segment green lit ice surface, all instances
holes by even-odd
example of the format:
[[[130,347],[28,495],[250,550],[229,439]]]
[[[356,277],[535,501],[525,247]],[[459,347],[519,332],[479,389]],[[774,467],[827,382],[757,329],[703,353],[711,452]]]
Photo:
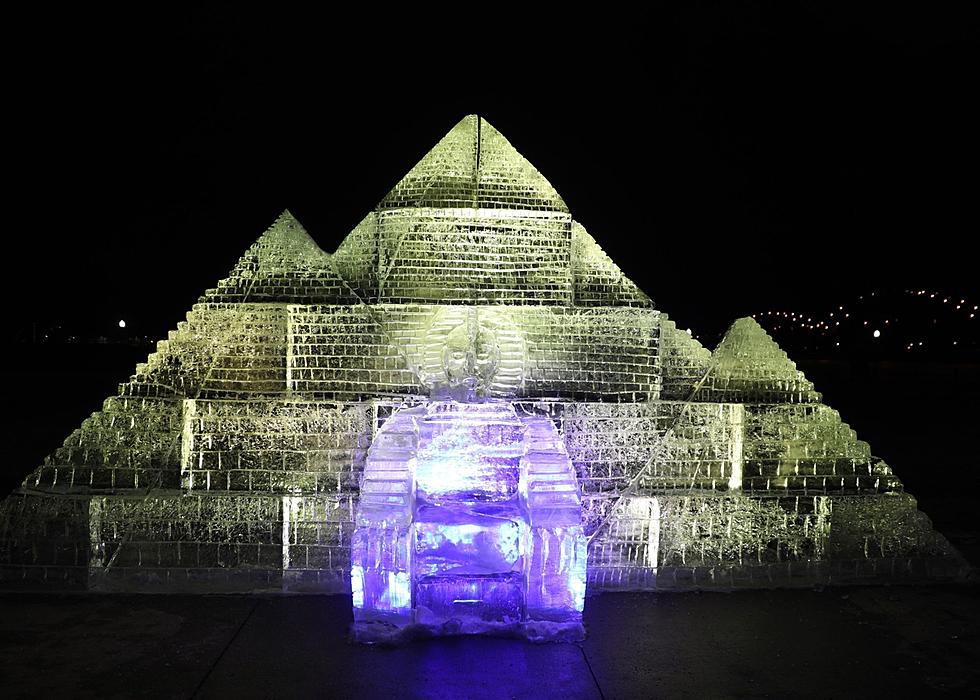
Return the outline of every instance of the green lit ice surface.
[[[621,272],[544,177],[484,120],[468,115],[359,222],[333,254],[324,252],[288,211],[278,218],[220,282],[206,292],[145,363],[0,504],[0,574],[5,587],[156,591],[307,591],[351,593],[355,607],[388,621],[473,630],[498,625],[545,637],[556,612],[580,611],[585,592],[749,587],[954,578],[966,568],[891,471],[854,433],[754,320],[738,319],[713,353],[677,326]],[[475,423],[440,424],[440,416],[472,404]],[[479,428],[482,420],[515,426],[511,436]],[[480,507],[454,510],[465,493]],[[487,611],[477,611],[469,600],[494,601]]]

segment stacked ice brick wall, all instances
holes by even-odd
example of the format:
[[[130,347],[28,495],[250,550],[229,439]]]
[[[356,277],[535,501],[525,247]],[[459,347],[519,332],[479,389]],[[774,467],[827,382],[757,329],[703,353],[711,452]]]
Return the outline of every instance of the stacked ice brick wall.
[[[34,583],[47,580],[58,586],[65,579],[66,549],[37,548],[38,531],[25,523],[32,517],[46,539],[54,521],[75,549],[71,581],[101,589],[126,588],[180,590],[235,590],[270,587],[345,591],[352,520],[363,462],[380,405],[364,402],[350,404],[272,399],[255,401],[183,399],[183,424],[166,436],[177,446],[164,452],[174,460],[164,472],[168,483],[150,483],[143,489],[119,485],[63,484],[56,490],[37,485],[38,476],[52,469],[46,466],[26,482],[23,493],[4,502],[6,576]],[[107,445],[114,436],[107,431],[92,442]]]
[[[22,489],[3,503],[2,560],[4,578],[13,584],[176,590],[247,590],[253,588],[346,589],[350,532],[359,471],[377,421],[376,409],[382,402],[337,403],[294,395],[288,381],[290,303],[359,303],[296,221],[286,213],[250,248],[229,277],[208,293],[129,380],[25,481]]]
[[[89,529],[89,497],[74,497],[67,494],[21,489],[11,494],[0,503],[0,582],[3,588],[13,588],[67,590],[84,589],[88,584],[88,566],[91,556]]]
[[[243,400],[184,399],[177,402],[183,413],[164,427],[140,428],[117,412],[96,414],[83,428],[81,453],[91,466],[106,452],[119,454],[114,445],[144,441],[148,451],[156,441],[156,453],[138,451],[128,457],[137,465],[159,467],[156,471],[104,466],[62,467],[73,447],[60,448],[25,484],[25,490],[3,502],[5,574],[11,580],[60,586],[65,582],[101,589],[236,590],[273,587],[345,591],[353,508],[358,494],[358,477],[377,417],[378,403],[315,402],[287,399]],[[58,547],[48,547],[54,530],[61,533]],[[103,475],[102,479],[79,479],[79,473]],[[116,398],[106,405],[137,400]],[[139,486],[122,479],[144,479]],[[65,548],[74,548],[69,565]],[[69,578],[64,567],[74,567]]]
[[[590,557],[590,584],[594,588],[659,589],[724,588],[854,582],[957,575],[965,565],[903,491],[901,483],[834,411],[819,402],[819,394],[753,319],[740,319],[729,330],[694,386],[690,402],[679,403],[669,426],[658,425],[661,436],[648,441],[646,452],[653,457],[641,467],[639,450],[628,463],[629,485],[615,484],[595,531]],[[592,442],[599,445],[646,442],[625,426],[568,424],[564,426],[570,445]],[[663,362],[664,368],[687,366],[676,360]],[[664,387],[674,383],[665,375]]]
[[[370,276],[366,274],[376,253],[372,248],[369,240],[353,239],[332,256],[322,251],[295,218],[286,211],[275,223],[241,258],[228,277],[220,281],[215,288],[207,290],[198,302],[208,304],[274,304],[357,303],[361,299],[357,293],[367,276],[370,285]],[[355,286],[345,280],[340,274],[339,269],[345,270]]]
[[[420,303],[549,304],[569,303],[571,297],[571,277],[569,267],[569,236],[570,218],[567,214],[525,215],[502,219],[497,215],[480,215],[479,210],[409,209],[382,212],[378,217],[380,245],[383,252],[379,272],[379,292],[381,300],[388,303]]]
[[[522,307],[476,307],[477,312],[488,324],[507,327],[495,336],[513,374],[501,376],[496,396],[515,395],[551,397],[600,397],[616,400],[647,400],[659,394],[658,342],[659,318],[651,311],[620,308]],[[289,347],[286,371],[289,390],[305,395],[349,398],[425,392],[425,378],[440,369],[441,355],[426,357],[439,349],[428,345],[430,331],[451,308],[441,306],[401,305],[357,306],[288,306]]]
[[[309,401],[301,399],[287,399],[279,401],[218,401],[197,399],[185,401],[181,474],[182,486],[188,490],[321,494],[354,492],[370,441],[373,412],[371,404]]]
[[[126,384],[26,481],[21,493],[4,503],[3,562],[6,577],[102,587],[237,589],[241,587],[344,586],[349,564],[350,531],[364,454],[376,429],[399,403],[415,403],[441,369],[441,333],[458,321],[452,308],[475,308],[502,348],[494,395],[557,396],[612,400],[657,398],[658,322],[647,301],[593,243],[572,272],[572,220],[557,193],[495,132],[469,117],[358,226],[332,256],[321,251],[294,218],[286,212],[244,255],[227,278],[205,292],[188,316]],[[573,280],[578,273],[588,282],[593,309],[572,308]],[[604,298],[633,299],[636,313],[602,307]],[[461,139],[470,145],[472,158],[445,146]],[[39,535],[58,547],[37,547]],[[579,244],[589,236],[575,224]]]
[[[662,380],[661,395],[662,399],[685,401],[689,399],[696,385],[706,375],[711,359],[711,352],[706,349],[688,332],[678,329],[675,323],[664,315],[661,315],[660,328],[661,349],[659,358],[662,369],[661,376]]]
[[[803,374],[778,346],[752,318],[742,318],[733,323],[711,357],[711,370],[697,390],[696,400],[703,401],[779,404],[794,403],[819,403],[821,398]]]
[[[289,306],[289,331],[288,388],[301,395],[356,398],[381,394],[421,393],[422,389],[415,372],[387,331],[384,317],[379,311],[363,306]]]
[[[461,325],[479,328],[494,355],[490,397],[515,402],[523,415],[546,416],[558,427],[581,484],[589,551],[589,590],[764,585],[936,573],[962,565],[891,473],[820,398],[808,381],[750,318],[737,322],[713,354],[657,310],[576,221],[550,184],[492,126],[467,116],[361,221],[333,254],[323,252],[287,212],[245,253],[228,277],[206,292],[183,321],[124,385],[0,505],[0,572],[6,584],[157,590],[349,590],[350,546],[366,454],[380,426],[403,407],[418,405],[446,379],[445,350],[450,333]]]
[[[589,551],[589,584],[594,592],[606,588],[655,588],[660,544],[659,514],[661,505],[679,494],[724,494],[729,489],[739,457],[734,433],[740,429],[741,406],[730,404],[689,404],[672,400],[632,403],[567,402],[529,403],[524,410],[536,410],[548,415],[559,424],[582,487],[585,531],[592,539]]]
[[[581,224],[573,220],[571,231],[571,250],[574,305],[579,306],[627,306],[652,307],[651,301],[635,284],[624,275]]]
[[[377,242],[377,298],[383,303],[537,304],[569,304],[573,293],[570,264],[572,220],[567,207],[549,183],[494,129],[475,116],[466,117],[401,180],[357,229],[357,236],[374,237]]]
[[[35,490],[56,493],[69,493],[107,489],[135,489],[153,486],[176,487],[180,478],[174,468],[179,461],[179,436],[182,421],[180,401],[174,398],[136,397],[122,395],[105,400],[102,411],[95,413],[67,438],[62,446],[47,457],[44,464],[25,479],[24,486]]]
[[[873,458],[868,443],[857,440],[855,432],[842,422],[837,412],[822,404],[757,404],[747,407],[745,430],[745,458],[743,488],[748,492],[798,491],[806,493],[833,494],[869,492],[900,492],[903,485],[882,461]]]

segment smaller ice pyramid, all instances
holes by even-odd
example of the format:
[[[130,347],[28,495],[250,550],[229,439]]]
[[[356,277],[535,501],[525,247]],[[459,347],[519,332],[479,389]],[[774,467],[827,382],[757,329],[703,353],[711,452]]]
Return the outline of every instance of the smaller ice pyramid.
[[[698,390],[695,400],[706,401],[750,403],[820,403],[821,397],[804,375],[758,323],[752,317],[737,319],[730,327],[712,355],[711,370]]]

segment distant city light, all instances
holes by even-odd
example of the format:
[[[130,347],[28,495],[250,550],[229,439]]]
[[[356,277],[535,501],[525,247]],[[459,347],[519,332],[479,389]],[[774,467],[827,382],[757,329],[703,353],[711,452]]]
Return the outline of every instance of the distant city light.
[[[849,313],[844,313],[845,305],[838,305],[838,311],[828,311],[823,321],[820,317],[807,316],[802,312],[777,310],[761,311],[752,314],[753,318],[761,319],[766,316],[775,316],[777,321],[784,319],[786,323],[775,323],[770,326],[770,332],[776,334],[780,332],[795,335],[798,343],[802,338],[793,331],[802,330],[817,330],[822,337],[841,332],[851,324],[859,322],[872,331],[873,338],[882,338],[884,327],[900,330],[902,326],[891,326],[900,322],[900,318],[882,318],[874,319],[874,324],[879,324],[876,331],[871,318],[861,319],[859,314],[852,322]],[[927,295],[935,300],[955,306],[957,310],[964,310],[969,316],[969,320],[976,320],[980,305],[968,305],[967,302],[974,300],[960,299],[927,290],[905,290],[905,294],[918,295]],[[896,337],[893,332],[889,337],[889,344],[899,340],[910,349],[915,348],[919,341],[908,342],[907,338]],[[939,328],[943,326],[938,319],[933,319],[932,324]],[[877,292],[871,292],[868,296],[869,300],[877,297]],[[893,312],[885,309],[882,316]],[[952,342],[946,337],[942,342]],[[888,298],[886,293],[883,298]]]
[[[118,325],[120,328],[124,328],[126,327],[126,323],[125,320],[120,319],[118,323]]]

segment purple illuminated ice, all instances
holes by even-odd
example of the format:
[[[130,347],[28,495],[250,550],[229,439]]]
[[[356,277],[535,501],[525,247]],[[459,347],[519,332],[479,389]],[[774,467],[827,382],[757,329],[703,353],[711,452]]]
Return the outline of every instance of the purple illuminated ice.
[[[581,522],[581,498],[574,471],[556,427],[548,417],[518,416],[510,403],[438,401],[422,407],[399,411],[382,426],[368,454],[353,543],[351,568],[356,638],[368,642],[396,639],[406,630],[422,630],[434,634],[505,633],[541,640],[581,638],[585,588],[586,542]]]

